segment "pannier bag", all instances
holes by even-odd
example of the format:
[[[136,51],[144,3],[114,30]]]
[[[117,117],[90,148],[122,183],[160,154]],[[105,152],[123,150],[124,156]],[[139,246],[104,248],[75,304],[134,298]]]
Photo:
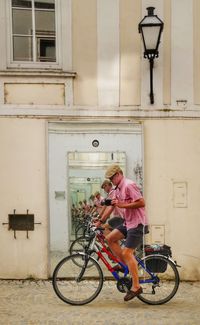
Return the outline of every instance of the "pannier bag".
[[[154,254],[160,254],[165,256],[170,257],[172,256],[171,247],[167,245],[159,245],[155,244],[157,245],[145,245],[145,254],[146,256]],[[164,261],[157,259],[159,260],[146,261],[146,265],[150,272],[157,273],[163,273],[166,271],[167,267],[167,263]]]

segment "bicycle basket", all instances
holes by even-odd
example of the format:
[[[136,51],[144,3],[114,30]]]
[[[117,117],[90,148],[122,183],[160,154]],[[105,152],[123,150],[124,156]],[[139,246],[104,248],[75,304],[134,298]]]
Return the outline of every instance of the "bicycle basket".
[[[154,260],[146,261],[146,266],[149,271],[155,273],[164,273],[166,271],[167,267],[167,262],[166,262],[162,260],[157,259],[156,261],[156,259]]]
[[[156,255],[157,254],[163,255],[167,257],[171,257],[172,256],[171,247],[167,245],[145,245],[145,254],[146,256],[154,254]],[[167,264],[165,261],[159,260],[152,260],[150,261],[146,261],[146,265],[150,272],[157,273],[163,273],[165,272],[167,268]]]

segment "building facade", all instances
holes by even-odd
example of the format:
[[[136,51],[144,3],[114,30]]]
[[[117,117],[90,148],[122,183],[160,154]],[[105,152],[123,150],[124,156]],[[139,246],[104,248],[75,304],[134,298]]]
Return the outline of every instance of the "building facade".
[[[174,257],[182,267],[180,271],[181,278],[187,280],[200,280],[199,207],[200,182],[198,177],[200,160],[200,4],[197,0],[0,0],[0,146],[1,150],[0,161],[0,228],[1,258],[0,278],[48,278],[51,274],[52,252],[67,252],[71,237],[71,204],[73,200],[84,199],[86,194],[97,189],[104,177],[105,168],[112,162],[119,162],[124,166],[125,174],[139,182],[144,192],[151,231],[146,240],[151,243],[165,243],[171,246]],[[154,105],[149,102],[149,62],[143,58],[143,49],[138,24],[144,16],[149,5],[155,7],[155,13],[165,22],[158,57],[154,62]],[[34,229],[14,231],[8,226],[9,218],[18,214],[23,218],[27,215],[34,216]]]

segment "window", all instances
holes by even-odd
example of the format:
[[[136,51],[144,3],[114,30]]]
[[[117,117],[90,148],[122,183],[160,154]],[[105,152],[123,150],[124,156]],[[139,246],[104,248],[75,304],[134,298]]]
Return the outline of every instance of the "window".
[[[14,62],[18,61],[23,62],[57,62],[56,53],[56,45],[55,0],[12,0],[12,61]]]

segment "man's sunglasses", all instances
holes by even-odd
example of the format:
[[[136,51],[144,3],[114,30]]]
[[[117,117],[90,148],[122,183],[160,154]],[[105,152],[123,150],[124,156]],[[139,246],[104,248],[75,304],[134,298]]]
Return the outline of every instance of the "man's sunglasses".
[[[110,179],[110,181],[112,181],[115,176],[117,173],[116,173],[108,179]]]

